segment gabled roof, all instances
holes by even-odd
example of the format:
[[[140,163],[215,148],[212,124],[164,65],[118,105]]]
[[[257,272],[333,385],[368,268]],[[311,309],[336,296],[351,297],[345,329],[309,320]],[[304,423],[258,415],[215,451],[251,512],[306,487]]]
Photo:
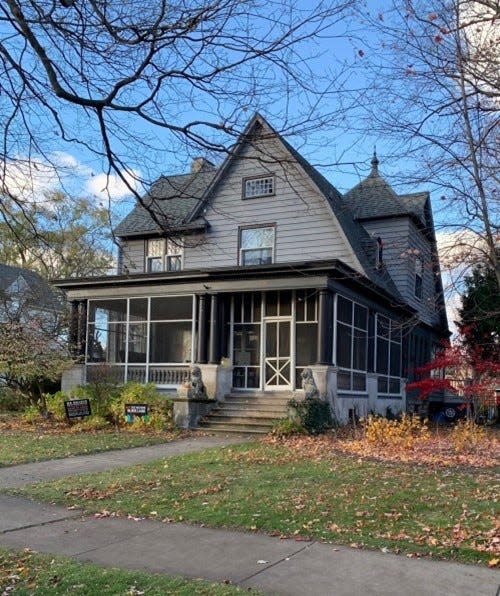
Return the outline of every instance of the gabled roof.
[[[147,209],[152,209],[160,221],[165,221],[164,229],[179,231],[208,222],[201,216],[203,209],[210,201],[218,184],[225,176],[232,163],[238,156],[245,144],[254,138],[255,134],[278,140],[325,199],[330,208],[355,256],[360,264],[364,275],[398,300],[402,300],[400,294],[386,270],[375,268],[376,243],[356,219],[351,205],[327,179],[321,174],[276,131],[269,124],[260,114],[256,113],[248,123],[236,144],[232,147],[220,168],[203,169],[199,172],[175,176],[161,177],[142,201],[148,208],[138,204],[134,209],[115,229],[115,234],[119,237],[137,237],[162,233],[162,227],[153,221]]]
[[[163,176],[153,184],[150,190],[142,200],[142,204],[138,203],[134,208],[118,225],[114,231],[117,237],[128,237],[152,235],[159,234],[166,229],[180,231],[204,227],[206,223],[203,218],[192,219],[191,215],[199,204],[215,174],[216,170],[214,166],[206,161],[199,171],[179,175]],[[153,213],[156,218],[161,225],[154,221]]]
[[[405,216],[416,218],[419,224],[426,226],[426,219],[424,211],[426,201],[429,196],[427,192],[398,195],[380,174],[378,169],[379,161],[375,153],[371,162],[372,168],[370,174],[345,194],[344,201],[348,204],[357,220],[364,221],[371,219]]]
[[[36,272],[18,267],[0,264],[0,295],[6,299],[17,298],[16,294],[20,295],[27,306],[31,306],[36,309],[49,310],[62,310],[62,303],[56,292],[45,279],[44,279]]]

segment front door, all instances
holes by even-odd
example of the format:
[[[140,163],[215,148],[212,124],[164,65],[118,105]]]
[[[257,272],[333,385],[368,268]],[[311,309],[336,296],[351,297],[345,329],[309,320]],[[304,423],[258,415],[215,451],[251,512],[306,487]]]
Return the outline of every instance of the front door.
[[[264,390],[272,390],[291,389],[292,384],[291,347],[291,326],[292,322],[290,318],[279,318],[274,319],[264,319]]]

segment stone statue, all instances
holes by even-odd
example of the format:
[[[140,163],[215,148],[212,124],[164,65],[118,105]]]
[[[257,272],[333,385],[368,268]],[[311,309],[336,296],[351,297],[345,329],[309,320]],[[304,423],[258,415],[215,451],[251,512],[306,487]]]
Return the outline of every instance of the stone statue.
[[[190,371],[190,381],[187,395],[188,399],[208,399],[206,389],[203,383],[201,370],[199,366],[193,366]]]
[[[306,368],[301,372],[302,382],[302,388],[304,391],[305,399],[319,399],[319,392],[314,379],[312,371],[310,368]]]

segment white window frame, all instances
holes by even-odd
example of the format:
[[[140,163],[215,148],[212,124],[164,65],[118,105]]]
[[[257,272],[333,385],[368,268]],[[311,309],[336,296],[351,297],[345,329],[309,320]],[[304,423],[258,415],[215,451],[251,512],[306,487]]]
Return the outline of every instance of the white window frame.
[[[184,253],[182,243],[183,242],[182,238],[178,238],[175,242],[170,239],[166,239],[165,262],[164,266],[166,271],[179,271],[183,269],[183,259]],[[173,267],[172,268],[170,259],[174,258],[179,259],[180,266],[179,268]]]
[[[400,337],[399,342],[393,340],[392,335],[393,327],[400,327],[401,324],[387,316],[380,313],[376,313],[375,320],[375,328],[374,332],[375,340],[373,369],[379,377],[383,377],[387,379],[388,392],[379,391],[377,386],[377,393],[386,396],[400,397],[402,390],[402,383],[401,379],[402,369],[402,331],[400,328]],[[382,373],[377,370],[378,344],[379,337],[387,341],[388,343],[387,366],[388,373]],[[399,352],[400,356],[399,361],[399,368],[400,376],[398,377],[390,374],[391,350],[392,343],[399,345]],[[388,331],[388,337],[386,338],[379,334],[379,320],[381,316],[389,322]],[[398,379],[399,383],[399,392],[393,393],[389,390],[391,378],[392,380]]]
[[[334,330],[333,353],[333,358],[334,362],[340,372],[350,373],[350,385],[351,389],[336,388],[339,393],[352,394],[367,394],[366,379],[366,375],[368,371],[368,343],[369,315],[368,308],[364,305],[346,296],[336,293],[334,303]],[[351,344],[350,348],[351,352],[351,365],[354,361],[354,330],[362,331],[366,333],[365,340],[365,370],[351,368],[347,368],[343,366],[338,365],[337,360],[338,325],[339,323],[337,315],[338,311],[338,298],[340,297],[351,302],[353,306],[352,311],[350,329],[351,327]],[[355,326],[354,322],[355,318],[355,305],[357,305],[366,311],[366,329]],[[365,390],[356,389],[352,389],[353,385],[353,374],[364,374],[365,378]],[[349,324],[340,320],[340,324],[347,327]]]
[[[268,175],[266,176],[262,176],[243,179],[243,198],[247,199],[270,196],[275,196],[275,175]]]
[[[167,271],[179,271],[183,269],[184,264],[183,260],[184,254],[182,245],[183,239],[179,238],[174,241],[170,239],[158,238],[154,238],[146,240],[146,272],[151,273]],[[154,243],[158,243],[157,247],[161,245],[161,255],[151,254],[150,246]],[[171,263],[174,258],[180,260],[180,268],[172,267]],[[151,264],[155,261],[160,263],[160,269],[153,269]]]
[[[253,266],[245,264],[245,260],[244,257],[245,253],[260,250],[271,249],[271,264],[275,262],[275,249],[276,229],[276,225],[263,225],[261,226],[253,226],[243,227],[239,229],[239,264],[242,266]],[[242,247],[243,233],[250,230],[273,230],[273,236],[272,241],[270,246],[262,246],[258,248],[246,248]]]

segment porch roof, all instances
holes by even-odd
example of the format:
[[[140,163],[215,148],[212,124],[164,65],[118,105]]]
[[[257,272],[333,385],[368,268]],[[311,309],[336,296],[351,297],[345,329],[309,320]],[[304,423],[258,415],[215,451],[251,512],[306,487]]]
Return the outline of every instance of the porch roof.
[[[281,289],[320,288],[327,288],[339,283],[369,296],[387,301],[394,309],[412,313],[415,311],[402,301],[395,300],[394,296],[338,259],[329,260],[253,266],[194,269],[172,272],[164,272],[80,278],[72,278],[53,280],[53,285],[70,293],[72,297],[89,298],[96,294],[103,296],[105,292],[121,289],[145,295],[148,291],[158,291],[159,287],[175,289],[178,294],[183,290],[196,293],[243,291],[260,291]]]

